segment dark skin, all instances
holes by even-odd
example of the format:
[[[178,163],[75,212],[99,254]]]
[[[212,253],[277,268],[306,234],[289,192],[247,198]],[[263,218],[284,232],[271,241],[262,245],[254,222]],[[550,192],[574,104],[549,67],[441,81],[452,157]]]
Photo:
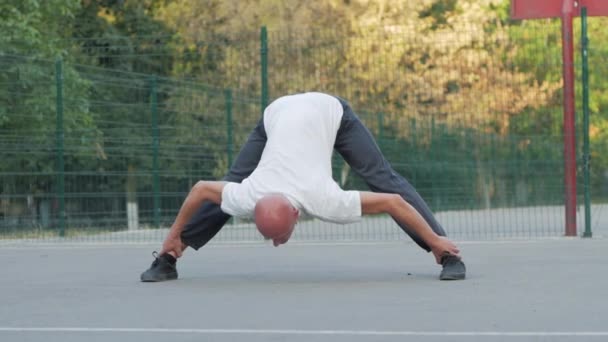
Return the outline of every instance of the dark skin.
[[[419,213],[398,194],[379,193],[360,191],[362,215],[387,213],[400,222],[404,223],[416,233],[429,245],[437,263],[440,263],[442,256],[446,254],[450,254],[458,256],[460,252],[457,246],[447,238],[437,235]],[[167,253],[177,258],[181,257],[187,247],[181,240],[180,235],[183,228],[189,221],[199,207],[206,201],[210,201],[220,205],[222,201],[222,191],[227,182],[219,181],[200,181],[195,184],[186,198],[162,246],[161,254]],[[285,243],[290,238],[283,236],[274,240],[275,246]]]

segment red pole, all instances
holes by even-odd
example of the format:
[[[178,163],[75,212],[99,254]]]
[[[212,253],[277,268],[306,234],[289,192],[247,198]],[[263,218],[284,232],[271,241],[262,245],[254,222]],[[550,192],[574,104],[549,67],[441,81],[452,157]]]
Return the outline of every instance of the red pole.
[[[563,0],[562,15],[562,46],[563,68],[563,94],[564,98],[563,102],[564,110],[563,132],[564,136],[564,159],[565,181],[565,236],[576,236],[576,193],[576,161],[575,138],[575,109],[573,47],[573,13],[575,4],[575,0]]]

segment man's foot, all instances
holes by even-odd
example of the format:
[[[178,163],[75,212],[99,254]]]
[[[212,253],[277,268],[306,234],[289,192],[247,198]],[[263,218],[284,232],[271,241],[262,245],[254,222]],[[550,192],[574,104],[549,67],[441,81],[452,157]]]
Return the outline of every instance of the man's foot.
[[[178,275],[176,267],[176,261],[174,257],[168,254],[164,254],[159,256],[157,252],[152,252],[155,259],[149,269],[142,273],[140,278],[142,282],[155,282],[178,279]]]
[[[460,257],[450,254],[446,254],[442,257],[441,262],[443,268],[440,274],[440,280],[461,280],[465,279],[466,272],[466,268]]]

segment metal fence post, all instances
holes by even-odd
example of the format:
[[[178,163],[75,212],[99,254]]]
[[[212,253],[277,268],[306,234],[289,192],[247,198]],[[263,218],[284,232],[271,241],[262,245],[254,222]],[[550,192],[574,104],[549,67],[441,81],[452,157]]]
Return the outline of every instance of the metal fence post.
[[[462,128],[465,130],[464,141],[464,146],[463,150],[467,151],[471,154],[466,155],[465,160],[463,160],[463,167],[465,171],[466,177],[468,181],[467,186],[468,188],[472,188],[473,179],[475,178],[475,151],[470,150],[474,148],[475,140],[471,133],[471,130],[467,128]],[[469,204],[464,208],[471,210],[476,206],[471,197],[469,197]]]
[[[413,146],[412,150],[416,154],[413,160],[412,175],[412,180],[415,187],[417,183],[417,171],[420,167],[420,158],[419,158],[421,146],[418,145],[417,128],[417,123],[415,118],[410,119],[411,132],[412,146]]]
[[[589,128],[590,124],[589,111],[589,76],[588,53],[588,48],[589,42],[587,32],[587,7],[581,7],[581,32],[582,36],[581,42],[582,52],[582,83],[583,127],[583,162],[584,184],[585,229],[582,237],[592,237],[591,224],[590,182],[590,145]]]
[[[63,237],[65,234],[65,183],[64,156],[64,134],[63,111],[63,80],[62,61],[60,57],[55,62],[56,93],[56,198],[58,202],[58,221],[59,235]]]
[[[378,144],[382,150],[382,148],[384,143],[384,134],[383,130],[384,122],[384,115],[382,112],[378,112],[377,115],[378,135],[377,140]]]
[[[438,143],[437,136],[435,121],[434,117],[431,118],[430,139],[430,160],[432,169],[431,172],[431,184],[434,208],[435,211],[439,210],[440,204],[439,193],[437,183],[440,175],[436,172],[438,161],[436,147]]]
[[[261,51],[260,49],[261,57],[261,109],[262,115],[269,102],[268,77],[268,43],[267,30],[266,26],[261,26],[260,39]]]
[[[232,165],[233,157],[233,145],[234,147],[233,138],[233,129],[232,106],[232,89],[226,89],[225,92],[226,119],[227,146],[228,169]]]
[[[575,94],[574,83],[575,79],[574,70],[573,41],[573,21],[575,0],[564,0],[562,12],[562,62],[563,72],[563,109],[564,113],[563,124],[564,148],[564,180],[565,202],[565,236],[577,236],[576,208],[577,196],[576,184],[576,145],[575,122]]]
[[[157,92],[157,77],[152,75],[151,82],[151,86],[150,101],[152,121],[152,133],[153,161],[153,218],[155,227],[160,227],[160,188],[159,165],[159,134]]]

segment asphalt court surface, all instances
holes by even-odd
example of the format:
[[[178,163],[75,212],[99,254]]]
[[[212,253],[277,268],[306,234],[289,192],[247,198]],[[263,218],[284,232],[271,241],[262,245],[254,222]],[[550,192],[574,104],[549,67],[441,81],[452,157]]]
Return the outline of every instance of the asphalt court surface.
[[[608,341],[608,325],[605,312],[608,305],[608,265],[606,258],[608,239],[555,238],[528,241],[460,242],[468,272],[467,281],[445,282],[437,280],[440,269],[432,257],[412,243],[290,243],[279,248],[258,244],[211,245],[198,251],[188,251],[178,265],[180,280],[161,283],[141,283],[138,276],[152,261],[151,253],[157,245],[13,245],[0,247],[0,257],[5,268],[0,285],[0,341],[356,341]]]

